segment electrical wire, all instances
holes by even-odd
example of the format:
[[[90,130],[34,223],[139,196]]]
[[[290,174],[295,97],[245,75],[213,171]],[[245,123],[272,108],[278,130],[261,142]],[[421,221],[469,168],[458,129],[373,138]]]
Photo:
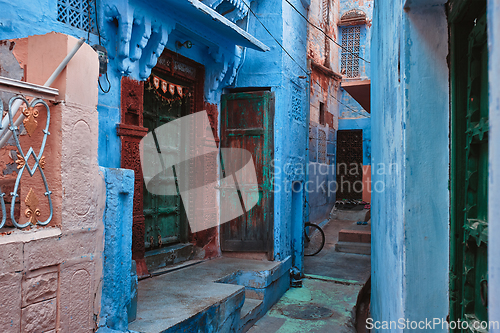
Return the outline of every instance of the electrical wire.
[[[110,81],[109,81],[107,73],[105,73],[105,77],[108,83],[108,89],[106,90],[103,89],[100,82],[100,76],[98,79],[98,83],[99,87],[103,93],[108,94],[111,88],[111,86]]]
[[[94,7],[95,11],[96,23],[95,21],[98,36],[99,44],[100,46],[101,44],[101,38],[99,28],[98,19],[97,4],[97,0],[94,0]]]
[[[92,0],[94,1],[95,19],[96,19],[95,23],[98,36],[98,42],[101,47],[101,39],[98,21],[97,1],[98,0]],[[107,72],[106,71],[105,76],[106,80],[108,84],[108,89],[106,90],[103,89],[101,84],[100,81],[100,76],[98,79],[98,85],[101,91],[106,94],[110,92],[111,86],[108,76]]]
[[[342,102],[337,98],[333,95],[328,92],[329,96],[331,97],[335,100],[340,104],[344,106],[344,107],[348,109],[352,112],[356,113],[365,118],[370,118],[370,117],[363,113],[350,107]],[[324,89],[317,80],[311,80],[319,86],[321,90],[325,90]],[[367,111],[365,110],[363,109],[363,111]]]
[[[309,74],[309,72],[300,65],[283,46],[273,35],[268,29],[256,15],[250,7],[245,1],[242,1],[252,14],[267,32],[274,40],[287,55],[296,63],[299,68],[307,74]]]
[[[369,61],[350,51],[346,48],[337,42],[333,39],[323,30],[311,22],[310,23],[309,19],[304,16],[289,0],[284,0],[309,24],[315,28],[320,31],[329,39],[335,44],[340,47],[346,52],[366,62],[366,63],[370,63],[370,61]]]
[[[280,47],[290,58],[305,74],[309,75],[310,73],[299,64],[293,57],[283,46],[274,36],[269,30],[257,16],[247,3],[244,1],[242,1],[256,19],[262,26],[266,31],[275,41]],[[330,96],[340,104],[342,105],[351,111],[360,115],[366,118],[371,118],[364,114],[356,110],[355,110],[343,103],[337,98],[328,92],[329,96]],[[314,82],[323,90],[323,88],[319,82],[310,78]]]
[[[90,43],[90,31],[92,26],[91,25],[91,20],[90,13],[91,9],[90,0],[87,0],[87,17],[88,21],[87,38],[87,43],[91,44]]]

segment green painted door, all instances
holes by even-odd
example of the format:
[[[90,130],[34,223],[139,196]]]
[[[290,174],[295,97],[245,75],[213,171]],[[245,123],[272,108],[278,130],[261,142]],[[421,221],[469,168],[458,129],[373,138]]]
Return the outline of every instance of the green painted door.
[[[186,217],[180,195],[156,195],[148,192],[144,184],[143,206],[143,211],[145,219],[145,247],[148,250],[187,241],[187,230]],[[187,94],[183,98],[173,95],[172,97],[168,89],[164,92],[153,86],[152,80],[148,80],[145,84],[143,121],[146,128],[150,131],[164,124],[188,114],[190,109],[190,98]],[[152,75],[174,84],[185,85],[184,83],[162,74],[163,73],[153,71]],[[166,179],[165,183],[173,188],[169,193],[178,192],[178,185],[175,176],[170,179]],[[178,142],[172,142],[172,148],[168,153],[175,154],[183,154],[179,150],[179,146]]]
[[[226,94],[222,96],[221,111],[221,148],[244,148],[251,153],[256,171],[258,187],[245,184],[238,184],[239,189],[244,188],[247,195],[258,196],[258,203],[251,209],[235,219],[221,225],[221,251],[267,252],[269,257],[272,257],[273,216],[273,171],[274,134],[273,130],[274,114],[274,93],[267,91],[250,92]],[[242,192],[238,191],[239,198],[234,196],[230,197],[228,193],[235,193],[221,188],[221,200],[230,200],[238,207],[243,207]]]
[[[450,278],[450,320],[468,321],[470,328],[475,321],[487,321],[488,283],[487,251],[488,245],[488,212],[487,208],[488,196],[488,56],[485,5],[479,6],[477,1],[460,1],[450,5],[452,23],[450,36],[452,61],[451,71],[452,91],[452,153],[451,188],[452,200],[451,219]],[[487,332],[487,330],[468,330],[456,329],[452,332]],[[474,3],[475,13],[469,6]]]

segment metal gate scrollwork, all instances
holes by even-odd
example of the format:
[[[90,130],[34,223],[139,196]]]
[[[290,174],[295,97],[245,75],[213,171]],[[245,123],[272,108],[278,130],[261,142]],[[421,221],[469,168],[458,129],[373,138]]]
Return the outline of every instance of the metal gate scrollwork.
[[[10,125],[8,129],[12,132],[18,152],[16,161],[18,172],[13,192],[11,193],[12,199],[10,214],[11,220],[14,226],[18,228],[24,228],[33,225],[38,225],[45,226],[51,222],[53,214],[53,209],[51,195],[46,178],[43,171],[45,167],[45,158],[43,155],[48,135],[49,135],[50,113],[49,107],[45,101],[41,99],[35,99],[30,102],[22,96],[14,96],[9,101],[9,108],[8,113]],[[31,178],[38,169],[44,182],[45,192],[44,194],[48,199],[50,214],[46,221],[39,221],[38,217],[42,214],[38,206],[38,198],[31,187],[25,199],[26,208],[25,215],[29,220],[25,224],[20,224],[15,218],[15,199],[19,196],[18,192],[21,178],[26,168]],[[19,142],[20,129],[14,123],[12,112],[12,106],[17,99],[27,105],[23,112],[24,117],[23,124],[27,133],[30,138],[38,125],[38,120],[39,112],[36,107],[44,107],[47,113],[46,127],[43,130],[43,138],[38,156],[31,146],[25,154]],[[0,228],[3,227],[6,221],[6,209],[4,197],[6,193],[0,192],[0,199],[2,210],[2,219],[0,223]],[[28,160],[32,156],[35,161],[33,167],[30,167]],[[0,102],[0,111],[4,110]]]

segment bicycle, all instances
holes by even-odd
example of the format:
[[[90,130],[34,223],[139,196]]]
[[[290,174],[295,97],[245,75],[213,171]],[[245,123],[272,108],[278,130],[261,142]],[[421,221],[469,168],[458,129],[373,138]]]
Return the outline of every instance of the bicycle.
[[[325,242],[325,235],[323,230],[317,225],[306,221],[304,228],[304,256],[313,256],[317,254],[321,251],[324,246]]]
[[[323,230],[317,225],[306,221],[304,225],[304,256],[313,256],[317,254],[321,251],[324,246],[325,242],[325,235]],[[311,207],[306,199],[305,204]],[[308,220],[309,215],[308,213],[307,218]]]

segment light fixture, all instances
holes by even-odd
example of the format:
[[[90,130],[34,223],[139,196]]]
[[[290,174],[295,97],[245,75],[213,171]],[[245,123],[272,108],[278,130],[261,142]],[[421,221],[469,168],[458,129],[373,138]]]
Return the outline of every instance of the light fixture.
[[[176,48],[179,49],[182,47],[187,47],[185,48],[190,49],[192,46],[193,45],[191,41],[189,40],[187,40],[183,43],[179,42],[181,41],[176,41]]]

